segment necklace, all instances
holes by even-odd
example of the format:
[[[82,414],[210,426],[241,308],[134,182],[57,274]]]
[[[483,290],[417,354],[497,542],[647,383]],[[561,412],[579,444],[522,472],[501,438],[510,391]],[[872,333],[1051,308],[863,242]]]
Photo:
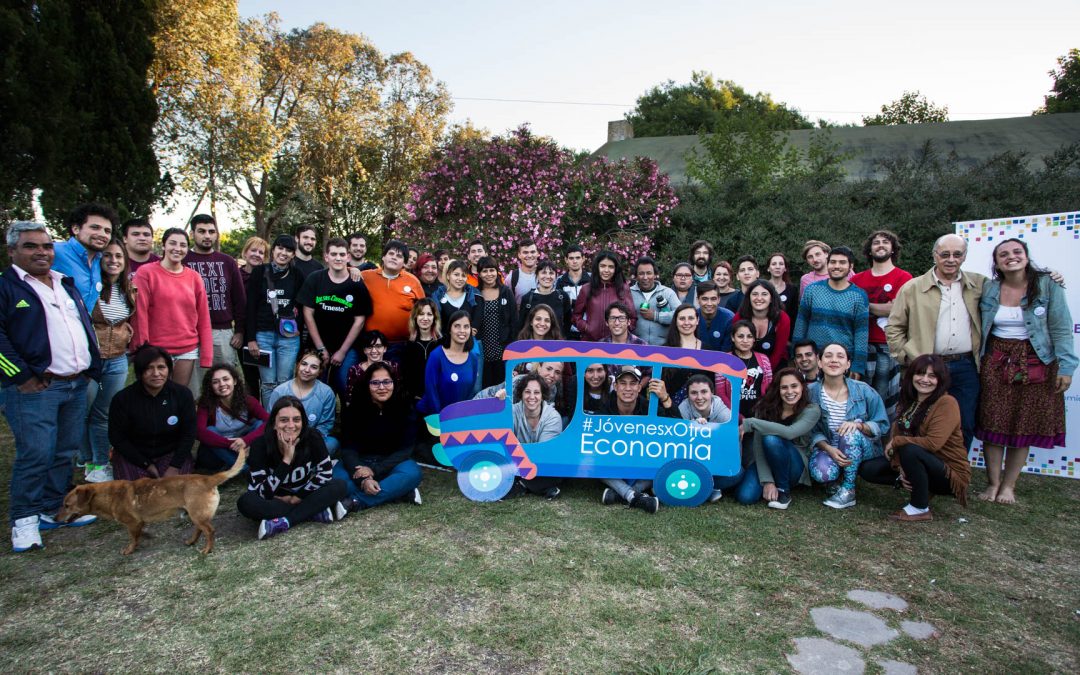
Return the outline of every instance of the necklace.
[[[911,426],[911,423],[919,405],[919,401],[917,399],[897,420],[897,424],[906,430],[910,430]]]

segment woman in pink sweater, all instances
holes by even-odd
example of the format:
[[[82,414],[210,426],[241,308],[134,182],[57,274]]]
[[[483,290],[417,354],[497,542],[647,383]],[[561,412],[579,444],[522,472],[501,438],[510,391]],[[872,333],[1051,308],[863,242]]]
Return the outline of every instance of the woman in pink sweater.
[[[619,257],[613,251],[603,250],[596,254],[593,262],[591,281],[582,286],[573,307],[572,318],[574,325],[586,341],[599,341],[610,335],[605,318],[605,311],[612,302],[621,301],[629,308],[628,327],[631,334],[636,326],[637,316],[628,284],[624,278]]]
[[[205,287],[200,275],[181,263],[188,252],[188,238],[184,229],[170,228],[164,233],[162,241],[164,255],[160,263],[141,265],[135,276],[137,310],[133,322],[134,335],[131,344],[133,349],[148,343],[165,349],[175,360],[171,379],[184,386],[189,386],[196,360],[204,368],[211,366],[213,356],[211,324]]]

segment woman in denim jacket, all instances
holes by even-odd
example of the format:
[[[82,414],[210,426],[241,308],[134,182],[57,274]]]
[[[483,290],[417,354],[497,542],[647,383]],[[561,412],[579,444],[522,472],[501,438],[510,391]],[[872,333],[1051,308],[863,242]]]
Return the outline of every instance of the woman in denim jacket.
[[[809,472],[814,481],[832,484],[837,489],[823,503],[831,508],[844,509],[855,505],[855,481],[861,461],[883,454],[881,437],[889,431],[889,423],[884,404],[880,396],[870,385],[847,377],[851,359],[845,346],[831,342],[822,349],[821,365],[825,379],[809,384],[810,401],[821,409],[821,415],[811,435],[812,450],[809,460]]]
[[[981,393],[975,436],[983,441],[988,486],[979,499],[1007,504],[1015,503],[1015,484],[1028,456],[1030,446],[1049,448],[1065,445],[1064,393],[1069,387],[1078,362],[1073,347],[1073,323],[1062,287],[1052,281],[1049,275],[1032,264],[1026,243],[1018,239],[1008,239],[997,245],[993,253],[993,278],[985,284],[980,302],[982,320]]]

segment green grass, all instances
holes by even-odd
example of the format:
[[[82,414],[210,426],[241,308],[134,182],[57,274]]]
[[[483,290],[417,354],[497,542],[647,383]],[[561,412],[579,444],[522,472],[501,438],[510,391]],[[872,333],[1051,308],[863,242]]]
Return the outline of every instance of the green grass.
[[[156,525],[133,556],[120,556],[127,534],[115,522],[45,533],[46,550],[0,557],[0,670],[9,671],[229,671],[552,672],[639,671],[657,673],[786,671],[794,637],[818,635],[808,613],[813,606],[851,606],[844,594],[856,587],[897,593],[912,605],[902,618],[934,623],[942,637],[924,642],[904,637],[865,652],[872,673],[875,659],[891,658],[915,664],[923,672],[1076,672],[1080,663],[1080,565],[1078,561],[1080,481],[1023,476],[1016,508],[974,503],[965,510],[951,500],[935,500],[936,521],[918,526],[887,523],[884,516],[904,499],[891,489],[861,485],[857,508],[835,513],[822,506],[818,492],[800,490],[787,513],[723,502],[691,510],[664,508],[656,516],[599,504],[599,487],[586,481],[571,481],[558,502],[525,498],[505,503],[477,504],[462,498],[450,473],[426,472],[423,506],[385,506],[332,525],[305,524],[273,540],[257,542],[253,525],[234,510],[241,484],[226,484],[217,518],[218,547],[207,557],[181,543],[190,526],[180,519]],[[9,476],[13,445],[4,426],[0,432],[0,473]],[[0,508],[7,508],[7,484],[0,488]],[[878,611],[895,627],[899,615]]]

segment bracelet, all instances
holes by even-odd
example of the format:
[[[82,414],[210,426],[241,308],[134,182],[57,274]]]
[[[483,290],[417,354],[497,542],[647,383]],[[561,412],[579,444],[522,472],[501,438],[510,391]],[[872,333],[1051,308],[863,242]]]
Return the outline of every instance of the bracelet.
[[[328,350],[325,347],[325,346],[321,347],[318,347],[316,348],[316,352],[320,353],[324,353]]]

